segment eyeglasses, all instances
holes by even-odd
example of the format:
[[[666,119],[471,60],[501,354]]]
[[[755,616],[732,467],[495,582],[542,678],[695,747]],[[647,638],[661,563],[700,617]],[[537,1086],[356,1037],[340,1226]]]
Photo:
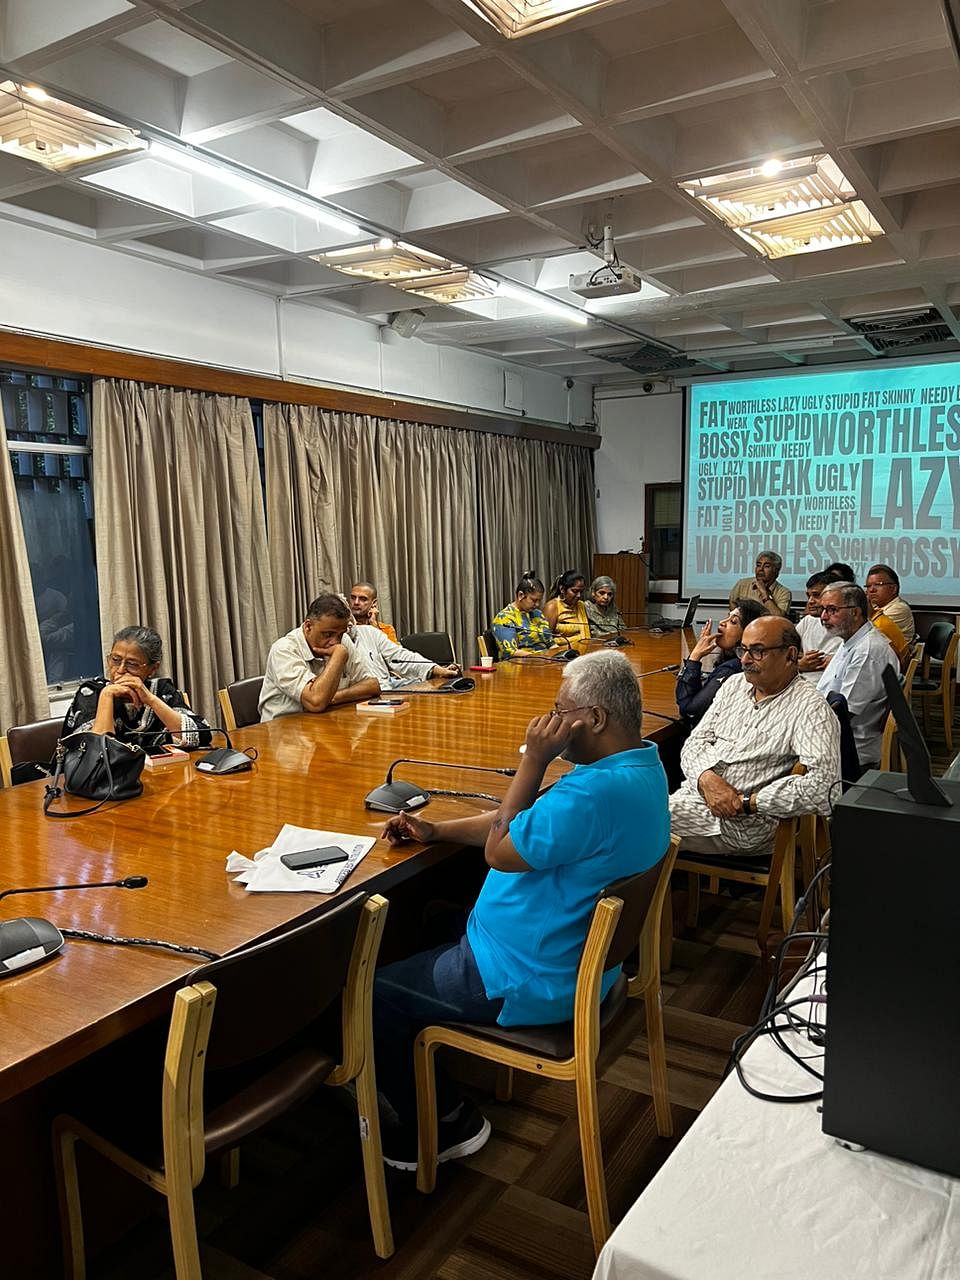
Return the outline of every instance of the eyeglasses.
[[[857,606],[845,606],[823,605],[822,608],[822,615],[831,615],[838,612],[855,608]]]
[[[735,652],[740,659],[747,655],[754,660],[762,660],[765,655],[769,652],[794,647],[786,643],[772,646],[756,645],[751,645],[747,646],[742,644],[736,646]]]
[[[145,663],[132,659],[118,656],[112,653],[106,656],[106,664],[110,669],[118,671],[125,671],[134,675],[138,675],[142,672],[147,670],[150,664]]]
[[[868,592],[874,589],[878,589],[882,587],[891,587],[897,585],[890,581],[880,581],[882,582],[867,583],[864,589]]]
[[[591,709],[592,704],[584,704],[582,705],[565,708],[560,708],[555,705],[549,714],[554,716],[561,717],[569,713],[581,710]]]

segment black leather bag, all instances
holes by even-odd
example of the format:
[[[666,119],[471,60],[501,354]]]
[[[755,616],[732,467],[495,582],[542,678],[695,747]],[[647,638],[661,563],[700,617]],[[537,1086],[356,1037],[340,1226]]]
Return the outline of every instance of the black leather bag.
[[[134,798],[142,794],[143,788],[140,778],[147,757],[140,746],[123,742],[112,735],[82,731],[67,735],[58,742],[53,764],[53,783],[46,786],[43,806],[44,812],[48,817],[69,818],[91,813],[106,802]],[[67,812],[52,812],[49,806],[64,792],[99,802],[89,808]]]

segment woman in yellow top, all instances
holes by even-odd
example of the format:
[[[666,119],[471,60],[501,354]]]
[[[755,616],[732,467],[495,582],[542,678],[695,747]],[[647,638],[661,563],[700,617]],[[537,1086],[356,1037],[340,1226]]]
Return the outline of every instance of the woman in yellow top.
[[[582,599],[585,586],[585,576],[578,571],[569,570],[558,577],[551,590],[550,597],[544,607],[544,614],[554,634],[569,639],[589,639],[590,632],[589,621]]]

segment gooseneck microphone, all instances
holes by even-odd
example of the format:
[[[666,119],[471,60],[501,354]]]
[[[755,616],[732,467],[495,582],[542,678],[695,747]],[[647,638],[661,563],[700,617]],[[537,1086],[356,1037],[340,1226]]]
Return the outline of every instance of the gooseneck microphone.
[[[639,678],[654,674],[667,673],[674,673],[679,672],[681,668],[681,664],[673,664],[654,669],[636,673],[637,677]]]
[[[416,765],[489,773],[510,777],[516,776],[516,769],[506,767],[478,766],[445,761],[433,761],[408,758],[400,758],[390,763],[384,784],[373,789],[365,798],[365,807],[381,812],[395,813],[412,811],[427,804],[431,795],[449,795],[468,798],[480,798],[499,804],[499,798],[484,793],[440,790],[423,788],[402,780],[394,781],[394,771],[398,765],[410,763]]]
[[[106,882],[88,882],[77,884],[64,884],[10,889],[0,892],[0,899],[17,894],[47,892],[55,892],[63,890],[114,887],[129,889],[139,889],[147,886],[149,882],[147,876],[131,876],[116,881]]]

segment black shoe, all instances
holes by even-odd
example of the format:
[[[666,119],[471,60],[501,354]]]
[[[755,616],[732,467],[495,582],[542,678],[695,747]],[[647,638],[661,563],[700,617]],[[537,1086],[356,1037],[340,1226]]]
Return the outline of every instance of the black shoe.
[[[470,1101],[464,1101],[454,1118],[438,1122],[438,1163],[461,1158],[479,1151],[487,1142],[491,1133],[491,1124]],[[406,1171],[417,1171],[418,1136],[415,1126],[402,1124],[383,1130],[383,1159],[388,1166]]]

